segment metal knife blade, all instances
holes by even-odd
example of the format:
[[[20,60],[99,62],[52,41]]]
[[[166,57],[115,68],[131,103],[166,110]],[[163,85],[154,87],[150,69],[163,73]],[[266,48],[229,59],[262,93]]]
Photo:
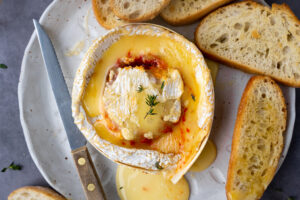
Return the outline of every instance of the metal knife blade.
[[[87,148],[85,145],[86,144],[86,140],[77,127],[74,123],[71,110],[71,100],[66,83],[52,43],[50,39],[39,23],[35,20],[33,20],[34,24],[36,30],[42,53],[44,61],[51,84],[61,118],[72,150],[72,154],[83,189],[87,200],[105,200],[106,198],[100,181]]]
[[[36,31],[41,48],[42,54],[47,71],[51,84],[52,88],[57,104],[60,115],[62,119],[65,130],[72,150],[76,149],[85,145],[86,144],[86,140],[80,131],[74,123],[74,120],[72,116],[71,107],[71,98],[59,63],[52,43],[50,39],[39,23],[35,20],[33,20]]]

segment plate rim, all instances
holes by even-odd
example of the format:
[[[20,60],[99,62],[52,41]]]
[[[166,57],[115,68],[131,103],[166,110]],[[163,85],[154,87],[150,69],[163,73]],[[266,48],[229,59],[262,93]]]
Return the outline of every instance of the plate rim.
[[[60,189],[57,184],[53,183],[44,169],[40,164],[39,160],[35,153],[34,146],[29,133],[30,132],[24,116],[24,112],[23,101],[24,97],[23,88],[25,83],[24,81],[26,68],[26,64],[29,57],[28,51],[29,52],[34,42],[37,38],[35,31],[34,29],[24,51],[21,66],[18,87],[18,101],[20,117],[20,121],[22,128],[26,144],[31,157],[34,163],[43,177],[49,185],[60,193],[64,194],[65,192]],[[291,108],[288,120],[289,120],[287,126],[286,133],[290,128],[292,133],[290,138],[285,137],[285,146],[289,147],[283,149],[282,154],[283,159],[280,159],[279,162],[276,173],[278,172],[284,161],[286,157],[289,150],[291,141],[294,134],[294,127],[296,116],[295,108],[296,100],[296,89],[289,86],[290,90],[291,101],[289,103]],[[47,7],[43,12],[39,20],[40,24],[43,25],[49,12],[55,5],[60,3],[60,0],[53,0]],[[278,85],[282,86],[281,84]]]
[[[33,30],[33,32],[30,37],[29,41],[26,46],[23,56],[21,66],[19,79],[18,88],[18,102],[19,108],[20,122],[22,127],[23,133],[28,150],[33,161],[36,166],[43,177],[49,185],[57,191],[62,194],[64,194],[64,192],[60,190],[60,188],[51,181],[48,175],[41,165],[39,160],[36,155],[31,138],[29,132],[28,126],[25,120],[24,113],[23,101],[24,97],[23,92],[23,87],[24,82],[23,81],[25,77],[25,72],[27,60],[29,59],[29,51],[31,48],[35,40],[37,40],[37,36],[35,30]],[[48,12],[54,7],[56,3],[59,3],[59,0],[53,0],[47,7],[43,12],[41,16],[40,15],[39,23],[42,24],[45,20]]]

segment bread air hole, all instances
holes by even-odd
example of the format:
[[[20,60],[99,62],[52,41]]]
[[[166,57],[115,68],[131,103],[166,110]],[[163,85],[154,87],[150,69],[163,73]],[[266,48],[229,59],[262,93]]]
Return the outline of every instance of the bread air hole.
[[[289,46],[285,46],[283,49],[283,54],[285,54],[289,53],[290,49]]]
[[[129,15],[129,18],[132,19],[136,18],[140,15],[140,11],[138,10],[134,12]]]
[[[261,175],[261,176],[265,176],[267,172],[267,169],[264,169]]]
[[[270,23],[272,26],[275,25],[275,21],[274,17],[270,17]]]
[[[279,69],[281,69],[282,63],[280,60],[279,62],[277,62],[276,68]]]
[[[247,32],[248,31],[250,27],[250,23],[248,22],[246,22],[244,28],[244,32]]]
[[[288,30],[289,33],[287,35],[287,41],[289,42],[293,40],[294,38],[291,32],[289,31]]]
[[[210,46],[210,48],[214,48],[219,45],[215,43],[212,43]]]
[[[266,49],[265,57],[267,58],[269,54],[269,48]]]
[[[123,9],[128,9],[130,5],[130,3],[129,2],[125,2],[123,6],[125,8]]]
[[[109,0],[101,0],[101,3],[104,4]]]
[[[240,168],[237,172],[238,175],[242,175],[242,170]]]
[[[238,30],[240,30],[242,28],[242,24],[238,23],[236,23],[235,25],[234,23],[234,28]]]
[[[257,145],[257,149],[261,151],[264,151],[265,149],[265,145],[263,144],[259,144],[261,145]]]
[[[226,33],[222,35],[215,41],[222,43],[226,43],[224,42],[228,41],[228,33]]]

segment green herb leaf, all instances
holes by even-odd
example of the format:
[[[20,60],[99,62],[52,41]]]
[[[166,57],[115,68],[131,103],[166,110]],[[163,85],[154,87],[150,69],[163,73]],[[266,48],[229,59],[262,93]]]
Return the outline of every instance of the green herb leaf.
[[[146,104],[151,107],[157,106],[156,105],[160,102],[156,101],[157,95],[147,95],[146,100]]]
[[[0,68],[5,69],[9,68],[6,66],[8,65],[3,64],[0,64]]]
[[[293,200],[297,199],[293,196],[290,196],[289,198],[288,196],[288,200]]]
[[[192,93],[191,96],[194,102],[195,101],[196,101],[195,97]]]
[[[22,168],[22,166],[14,164],[14,162],[13,162],[7,167],[2,169],[1,172],[4,172],[8,169],[17,170],[21,170]]]
[[[146,114],[144,118],[145,120],[147,116],[150,115],[156,115],[157,113],[152,112],[155,110],[152,108],[158,104],[160,102],[156,101],[157,95],[147,95],[146,99],[146,103],[150,108],[148,112]]]
[[[144,118],[145,120],[147,116],[150,115],[156,115],[157,113],[152,112],[155,110],[151,107],[147,113],[146,114]]]
[[[15,165],[14,162],[12,162],[9,167],[10,169],[15,170],[20,170],[23,168],[19,165]]]
[[[163,168],[159,163],[159,162],[158,160],[155,164],[155,167],[160,170],[164,169]]]
[[[161,89],[162,91],[165,85],[165,81],[163,81],[161,85]]]
[[[119,190],[123,189],[123,186],[122,186],[118,188],[120,189]]]
[[[139,85],[137,91],[139,93],[141,93],[144,89],[142,85]]]

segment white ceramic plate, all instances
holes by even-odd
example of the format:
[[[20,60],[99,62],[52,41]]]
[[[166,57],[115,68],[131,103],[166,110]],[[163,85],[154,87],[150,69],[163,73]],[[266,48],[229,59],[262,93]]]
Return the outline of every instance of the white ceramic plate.
[[[31,38],[24,54],[18,91],[21,123],[23,128],[26,141],[33,160],[44,177],[51,186],[67,197],[75,200],[84,199],[84,195],[72,159],[68,142],[45,69],[36,35],[34,33]],[[221,65],[219,71],[216,84],[216,106],[215,117],[211,137],[217,146],[218,152],[217,158],[213,165],[201,173],[188,173],[186,176],[189,182],[191,190],[190,200],[202,199],[213,200],[221,200],[226,199],[224,189],[230,152],[231,141],[237,110],[243,90],[251,75]],[[106,33],[105,29],[99,26],[92,13],[90,1],[74,0],[54,0],[45,11],[40,20],[53,42],[69,89],[71,89],[74,76],[77,68],[84,54],[94,39]],[[99,153],[89,145],[91,155],[109,200],[114,200],[118,198],[115,186],[115,177],[116,165]],[[288,124],[286,134],[285,148],[279,164],[281,164],[286,156],[292,135],[295,117],[295,88],[282,87],[288,106]],[[152,22],[168,27],[181,34],[192,41],[196,24],[174,28],[169,26],[160,19],[156,19]],[[66,56],[66,54],[76,43],[81,41],[82,49],[78,55]]]

